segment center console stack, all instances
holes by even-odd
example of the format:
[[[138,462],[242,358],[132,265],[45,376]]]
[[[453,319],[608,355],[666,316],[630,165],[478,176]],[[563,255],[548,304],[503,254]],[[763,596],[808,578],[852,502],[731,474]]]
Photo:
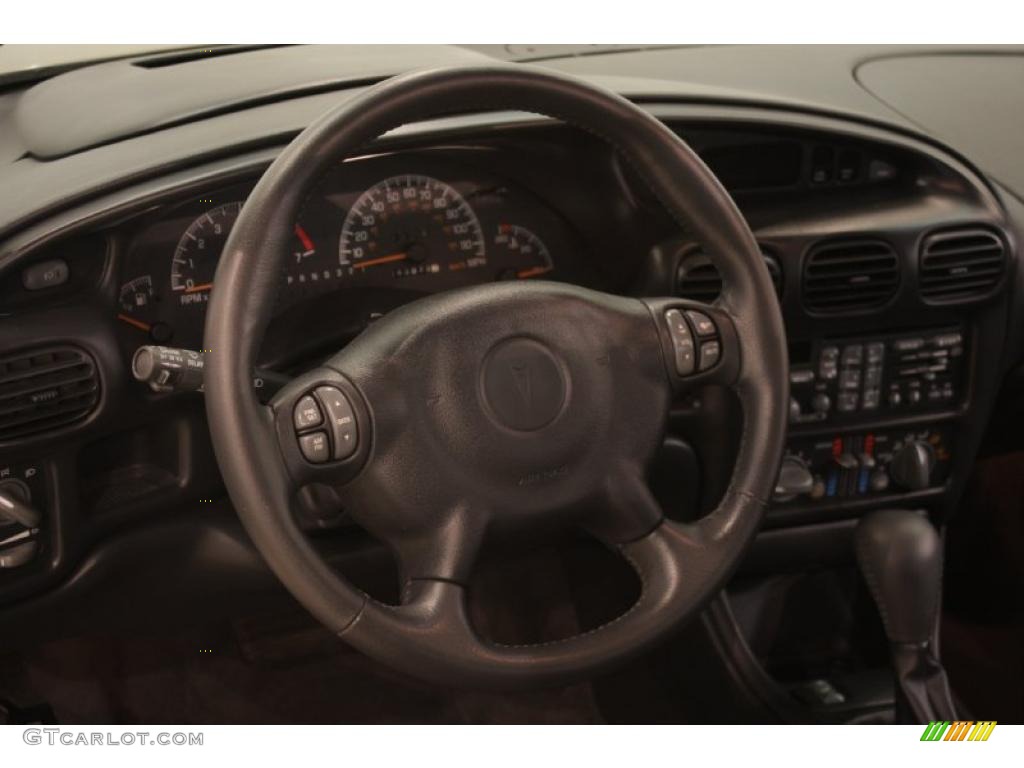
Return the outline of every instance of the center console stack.
[[[969,353],[965,327],[945,326],[928,329],[864,335],[819,338],[791,349],[789,420],[789,438],[773,499],[773,510],[860,505],[868,506],[883,499],[941,493],[949,477],[955,433],[951,418],[965,401]]]

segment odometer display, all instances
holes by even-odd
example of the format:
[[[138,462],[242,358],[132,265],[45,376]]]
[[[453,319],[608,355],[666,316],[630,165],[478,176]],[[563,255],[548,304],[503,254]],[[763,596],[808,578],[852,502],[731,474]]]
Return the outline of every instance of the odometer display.
[[[486,265],[485,239],[475,212],[461,195],[450,185],[424,175],[402,175],[383,180],[361,194],[349,210],[344,222],[339,243],[339,266],[353,275],[380,273],[396,280],[424,275],[442,275],[480,268]]]

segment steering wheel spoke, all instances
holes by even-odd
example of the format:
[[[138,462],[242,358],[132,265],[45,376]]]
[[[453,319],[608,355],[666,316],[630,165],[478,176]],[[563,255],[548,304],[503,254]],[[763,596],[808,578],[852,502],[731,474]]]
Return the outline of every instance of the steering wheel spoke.
[[[646,482],[640,467],[619,470],[610,475],[606,484],[602,502],[588,517],[583,526],[593,535],[610,546],[617,546],[640,539],[658,527],[664,519],[663,510]]]
[[[444,581],[462,585],[466,584],[476,563],[486,526],[486,517],[469,505],[461,503],[453,506],[437,517],[431,527],[420,531],[407,532],[398,537],[393,537],[388,541],[397,556],[404,595],[419,581]]]

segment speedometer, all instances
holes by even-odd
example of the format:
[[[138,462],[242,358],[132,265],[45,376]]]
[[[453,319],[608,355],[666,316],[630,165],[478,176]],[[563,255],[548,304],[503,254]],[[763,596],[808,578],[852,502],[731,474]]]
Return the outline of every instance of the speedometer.
[[[421,175],[402,175],[383,180],[361,194],[349,210],[343,225],[339,245],[339,265],[354,275],[371,270],[386,269],[396,278],[464,271],[486,266],[485,238],[475,212],[460,194],[451,186],[436,179]]]

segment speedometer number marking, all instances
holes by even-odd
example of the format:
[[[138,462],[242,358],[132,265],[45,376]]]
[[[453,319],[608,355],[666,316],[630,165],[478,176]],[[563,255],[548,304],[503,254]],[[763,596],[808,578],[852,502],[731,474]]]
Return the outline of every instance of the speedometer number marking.
[[[345,219],[339,242],[339,265],[354,274],[366,274],[369,270],[386,268],[395,279],[450,271],[455,272],[487,265],[485,239],[475,212],[460,194],[448,184],[427,176],[406,175],[385,179],[362,193],[351,207]]]

